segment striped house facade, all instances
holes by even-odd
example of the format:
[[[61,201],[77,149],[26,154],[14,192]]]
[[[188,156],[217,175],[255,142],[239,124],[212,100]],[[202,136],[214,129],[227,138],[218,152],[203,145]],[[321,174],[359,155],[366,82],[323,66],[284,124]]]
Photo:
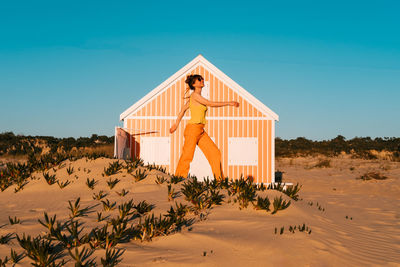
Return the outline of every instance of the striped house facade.
[[[275,123],[280,117],[208,61],[202,55],[198,56],[153,90],[121,114],[119,119],[124,121],[123,129],[129,134],[128,153],[131,157],[141,157],[147,162],[163,166],[171,173],[175,172],[184,141],[183,133],[191,112],[187,111],[176,131],[171,135],[168,130],[175,121],[184,103],[183,95],[186,89],[185,79],[188,74],[201,74],[205,80],[205,86],[202,90],[202,95],[212,101],[238,101],[240,104],[239,108],[229,106],[214,108],[209,106],[206,116],[205,130],[214,141],[221,151],[223,172],[225,177],[236,179],[240,177],[252,177],[255,183],[269,183],[274,182],[275,166],[274,162],[275,154]],[[197,146],[194,158],[191,164],[190,174],[195,175],[200,179],[204,176],[208,175],[212,176],[211,168],[201,151]]]

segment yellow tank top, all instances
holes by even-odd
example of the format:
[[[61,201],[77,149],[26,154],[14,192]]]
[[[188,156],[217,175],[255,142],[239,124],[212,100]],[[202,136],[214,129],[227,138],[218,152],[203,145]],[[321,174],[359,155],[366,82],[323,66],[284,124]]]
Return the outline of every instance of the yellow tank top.
[[[190,95],[189,106],[190,111],[191,115],[191,119],[187,122],[190,123],[194,123],[192,124],[200,123],[204,124],[206,123],[205,114],[206,116],[207,106],[203,105],[199,103],[195,103],[192,101],[192,97]]]

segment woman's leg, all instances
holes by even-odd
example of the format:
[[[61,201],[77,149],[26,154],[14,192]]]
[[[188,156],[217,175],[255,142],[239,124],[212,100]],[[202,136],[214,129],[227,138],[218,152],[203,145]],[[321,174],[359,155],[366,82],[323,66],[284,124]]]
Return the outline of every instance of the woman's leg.
[[[212,169],[213,174],[216,179],[219,180],[224,179],[223,174],[221,160],[221,153],[217,146],[216,145],[208,135],[205,131],[204,133],[200,138],[198,142],[198,146],[200,147],[207,159]]]
[[[204,131],[203,129],[203,125],[199,124],[187,124],[184,133],[184,143],[181,156],[178,163],[175,173],[176,176],[181,176],[186,178],[188,174],[190,168],[190,164],[193,159],[194,154],[196,145],[201,135]]]

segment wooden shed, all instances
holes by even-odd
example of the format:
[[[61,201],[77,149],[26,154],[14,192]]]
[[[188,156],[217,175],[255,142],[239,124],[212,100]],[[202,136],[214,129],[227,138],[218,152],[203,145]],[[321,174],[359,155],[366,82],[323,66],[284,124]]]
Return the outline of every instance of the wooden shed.
[[[246,177],[252,177],[255,183],[268,183],[275,182],[275,122],[279,120],[279,116],[211,63],[200,54],[122,113],[119,119],[123,121],[123,128],[117,127],[115,137],[128,135],[128,142],[125,137],[120,143],[116,139],[115,153],[117,157],[135,156],[143,159],[145,163],[152,163],[163,166],[172,174],[174,173],[179,159],[184,141],[183,132],[187,122],[190,118],[190,111],[188,110],[175,133],[169,134],[169,128],[176,120],[178,114],[183,105],[183,95],[186,89],[185,79],[188,74],[201,74],[205,80],[205,86],[201,92],[204,97],[214,101],[228,101],[232,100],[240,102],[240,108],[235,108],[230,106],[215,108],[209,107],[206,116],[205,130],[214,141],[221,151],[223,171],[226,177],[237,179],[242,175]],[[197,176],[199,180],[206,176],[213,177],[209,163],[200,149],[196,147],[194,158],[191,164],[189,173]]]

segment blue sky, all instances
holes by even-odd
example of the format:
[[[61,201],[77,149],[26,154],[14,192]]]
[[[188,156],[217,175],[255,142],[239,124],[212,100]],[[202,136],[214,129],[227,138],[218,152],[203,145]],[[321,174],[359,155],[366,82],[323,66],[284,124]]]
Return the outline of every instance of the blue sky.
[[[94,133],[111,136],[122,112],[198,55],[202,55],[279,115],[280,119],[276,126],[276,135],[285,139],[295,138],[300,136],[315,140],[331,139],[340,134],[349,139],[358,136],[385,137],[400,136],[400,26],[400,1],[342,1],[106,1],[0,1],[0,8],[0,132],[11,131],[17,134],[65,137],[89,136]]]

